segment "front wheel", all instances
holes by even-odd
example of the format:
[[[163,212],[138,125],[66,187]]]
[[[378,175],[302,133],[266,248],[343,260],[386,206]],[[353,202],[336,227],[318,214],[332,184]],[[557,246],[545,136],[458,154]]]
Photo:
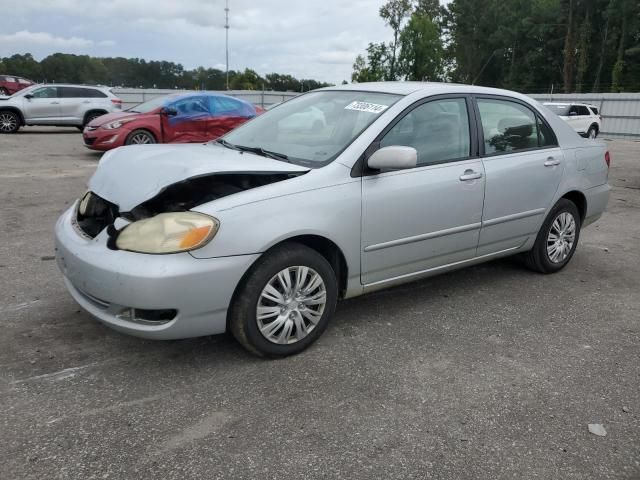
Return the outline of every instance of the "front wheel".
[[[565,267],[571,259],[576,249],[580,235],[581,221],[579,211],[574,203],[564,198],[558,201],[545,220],[539,232],[532,250],[526,254],[525,258],[528,267],[542,273],[555,273]]]
[[[247,274],[234,296],[229,313],[229,326],[235,338],[249,351],[260,356],[283,357],[300,352],[317,340],[326,328],[334,311],[337,300],[337,282],[334,270],[324,257],[314,250],[294,242],[277,247],[260,258]]]
[[[0,87],[0,96],[8,96],[9,94],[5,87]]]
[[[154,136],[149,132],[145,130],[135,130],[130,133],[125,142],[126,145],[145,144],[155,144],[156,140]]]
[[[20,127],[20,119],[16,113],[11,111],[2,111],[0,114],[0,133],[14,133],[18,131]]]

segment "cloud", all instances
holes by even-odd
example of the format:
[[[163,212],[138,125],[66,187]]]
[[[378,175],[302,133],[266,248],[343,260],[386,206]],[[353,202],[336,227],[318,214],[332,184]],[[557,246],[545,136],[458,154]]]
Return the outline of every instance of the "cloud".
[[[94,45],[94,41],[83,38],[73,36],[68,38],[58,37],[46,32],[31,32],[27,30],[22,30],[11,34],[0,34],[0,43],[6,48],[7,46],[14,45],[24,48],[31,46],[49,46],[53,48],[76,50],[90,47]]]
[[[173,61],[187,68],[220,66],[225,64],[225,0],[101,0],[98,4],[84,0],[29,0],[17,2],[0,15],[0,32],[22,31],[15,34],[0,35],[0,55],[31,52],[38,59],[56,52],[83,53],[96,56],[107,55]],[[350,77],[352,65],[358,53],[363,53],[369,42],[390,41],[391,33],[377,13],[384,0],[307,0],[300,2],[285,0],[229,0],[230,11],[229,52],[230,69],[237,70],[252,68],[262,75],[274,72],[337,83]],[[42,34],[48,37],[15,39],[23,30],[28,38]]]

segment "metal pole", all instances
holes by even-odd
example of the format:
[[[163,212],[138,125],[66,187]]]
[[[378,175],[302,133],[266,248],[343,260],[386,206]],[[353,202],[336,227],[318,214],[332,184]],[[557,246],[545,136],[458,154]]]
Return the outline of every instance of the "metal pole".
[[[226,18],[225,28],[226,38],[225,46],[226,52],[226,90],[229,91],[229,52],[228,48],[229,28],[229,9],[228,0],[226,0],[225,16]]]

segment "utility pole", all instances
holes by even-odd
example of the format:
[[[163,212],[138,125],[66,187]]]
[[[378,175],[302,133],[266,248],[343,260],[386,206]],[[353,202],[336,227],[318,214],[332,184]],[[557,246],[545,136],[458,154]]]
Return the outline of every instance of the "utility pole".
[[[226,54],[226,90],[229,90],[229,51],[228,47],[229,35],[229,2],[230,1],[226,0],[225,14],[226,20],[225,26],[226,40],[225,44]]]

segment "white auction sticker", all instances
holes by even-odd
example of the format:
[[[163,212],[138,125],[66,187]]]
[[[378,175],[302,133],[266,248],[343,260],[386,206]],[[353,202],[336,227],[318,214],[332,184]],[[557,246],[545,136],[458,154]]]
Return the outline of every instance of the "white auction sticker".
[[[386,105],[375,104],[366,102],[359,101],[355,101],[345,107],[344,109],[349,110],[353,110],[371,113],[379,114],[389,107]]]

